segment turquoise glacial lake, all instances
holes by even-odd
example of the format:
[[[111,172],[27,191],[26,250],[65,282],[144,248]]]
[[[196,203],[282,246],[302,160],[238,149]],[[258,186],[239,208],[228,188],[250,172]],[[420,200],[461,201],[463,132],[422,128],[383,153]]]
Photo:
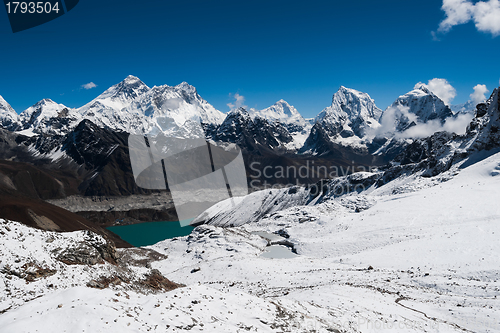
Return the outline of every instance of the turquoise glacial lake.
[[[167,221],[165,222],[148,222],[136,224],[107,227],[107,229],[118,235],[125,241],[137,247],[152,245],[162,240],[185,236],[189,235],[195,227],[189,226],[181,227],[179,221]]]

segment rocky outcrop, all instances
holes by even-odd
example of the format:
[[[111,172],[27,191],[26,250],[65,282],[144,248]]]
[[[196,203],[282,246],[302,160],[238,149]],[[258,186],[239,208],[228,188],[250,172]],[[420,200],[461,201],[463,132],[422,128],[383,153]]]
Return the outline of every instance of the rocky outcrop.
[[[58,260],[67,264],[93,265],[107,261],[115,264],[117,257],[114,243],[87,230],[84,235],[84,240],[65,249],[56,256]]]

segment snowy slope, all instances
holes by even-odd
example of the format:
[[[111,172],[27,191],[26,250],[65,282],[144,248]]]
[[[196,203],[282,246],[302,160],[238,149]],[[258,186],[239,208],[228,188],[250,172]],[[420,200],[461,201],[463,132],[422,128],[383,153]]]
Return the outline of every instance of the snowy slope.
[[[364,195],[352,194],[320,200],[313,204],[279,209],[255,221],[236,228],[224,229],[212,226],[200,226],[187,238],[162,241],[151,248],[169,255],[167,259],[152,264],[164,274],[174,279],[181,279],[189,284],[200,282],[225,291],[237,290],[283,301],[309,302],[321,309],[328,309],[337,330],[343,328],[350,332],[377,332],[387,329],[404,332],[500,332],[500,308],[496,299],[500,294],[500,244],[497,236],[500,232],[500,213],[495,202],[500,195],[500,153],[472,165],[466,161],[447,173],[433,178],[424,178],[417,175],[401,177],[380,188],[368,187]],[[286,237],[287,245],[299,254],[291,259],[269,259],[263,256],[264,251],[254,234],[273,233]],[[259,208],[251,204],[246,208],[240,207],[240,212],[256,212]],[[228,221],[237,222],[240,217],[233,215]],[[367,179],[368,173],[360,178]]]
[[[0,280],[1,303],[0,326],[10,332],[31,332],[34,326],[41,332],[86,331],[179,331],[236,332],[240,331],[283,332],[473,332],[487,333],[500,332],[500,307],[497,299],[500,294],[500,245],[498,241],[500,212],[497,203],[500,192],[500,153],[475,150],[472,154],[456,163],[452,169],[434,177],[421,177],[419,172],[400,176],[376,188],[373,173],[349,175],[351,184],[365,184],[365,192],[331,196],[332,185],[319,195],[308,196],[306,190],[278,190],[257,192],[244,199],[236,199],[239,209],[226,216],[229,223],[255,216],[252,222],[236,227],[199,226],[189,236],[166,240],[145,249],[155,250],[155,260],[146,260],[148,255],[128,249],[119,250],[117,257],[136,259],[125,266],[130,277],[138,282],[155,269],[174,281],[188,285],[169,292],[142,292],[122,283],[100,290],[85,287],[90,280],[121,273],[113,265],[106,263],[91,265],[67,265],[55,259],[68,248],[73,248],[88,236],[83,233],[58,234],[39,231],[11,222],[0,224],[1,257]],[[27,281],[30,273],[40,272],[40,268],[54,269],[57,273]],[[288,258],[268,258],[277,249],[297,252]],[[223,206],[211,211],[222,218]],[[103,244],[103,240],[97,239],[95,244]],[[286,204],[285,195],[293,204]],[[344,184],[340,178],[335,184]]]
[[[131,292],[118,292],[111,290],[98,290],[80,287],[55,292],[43,298],[35,300],[15,311],[10,311],[0,317],[0,323],[3,331],[19,333],[28,332],[52,333],[57,332],[108,332],[112,333],[131,332],[229,332],[245,332],[249,331],[260,332],[311,332],[307,325],[319,330],[314,332],[326,332],[329,327],[320,316],[328,312],[309,305],[308,307],[293,303],[266,300],[241,292],[224,292],[206,286],[194,285],[166,293],[147,295]]]
[[[19,117],[18,115],[12,107],[5,100],[1,95],[0,98],[0,127],[4,128],[8,130],[16,130],[19,125]]]
[[[284,331],[311,332],[308,325],[312,325],[318,332],[326,332],[331,326],[325,319],[329,317],[327,309],[319,309],[311,304],[260,298],[245,292],[235,290],[225,291],[205,285],[194,284],[172,290],[163,287],[160,273],[151,268],[151,263],[167,258],[156,251],[145,249],[122,249],[115,253],[102,237],[88,232],[57,233],[38,230],[14,222],[0,220],[0,252],[2,260],[0,266],[0,326],[2,332],[145,332],[149,331],[168,332],[197,331],[214,332],[235,332],[251,330],[261,332],[280,332]],[[266,243],[258,236],[254,236],[255,245],[265,247]]]
[[[131,270],[114,264],[116,257],[115,248],[102,237],[89,231],[80,231],[68,233],[60,233],[40,230],[29,227],[16,222],[0,220],[0,253],[2,259],[0,265],[0,311],[20,306],[26,302],[56,290],[69,288],[75,286],[84,286],[109,277],[111,282],[119,276],[125,280],[138,282],[151,271],[147,269],[137,270]],[[45,228],[51,229],[50,220],[41,217],[37,223],[46,223]],[[118,283],[123,290],[134,289],[130,285]]]
[[[266,214],[270,214],[291,207],[304,205],[308,201],[309,195],[309,191],[303,188],[293,187],[289,189],[273,189],[266,191],[261,191],[255,192],[245,197],[238,197],[231,199],[222,201],[208,209],[202,214],[191,222],[193,225],[201,223],[209,224],[224,227],[237,226],[258,221]]]

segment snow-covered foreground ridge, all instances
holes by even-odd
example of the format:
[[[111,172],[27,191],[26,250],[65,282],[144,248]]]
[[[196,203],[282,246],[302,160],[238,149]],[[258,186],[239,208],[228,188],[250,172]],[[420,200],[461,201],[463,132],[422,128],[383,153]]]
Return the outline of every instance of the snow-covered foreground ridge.
[[[150,267],[155,262],[161,262],[168,257],[151,249],[122,249],[117,252],[112,245],[101,237],[90,232],[54,233],[31,228],[15,222],[0,220],[0,322],[1,332],[144,332],[148,331],[167,332],[195,331],[224,332],[252,331],[267,332],[288,331],[307,332],[311,326],[324,331],[330,327],[327,321],[328,311],[306,303],[260,298],[243,291],[234,290],[230,292],[211,287],[207,284],[194,283],[186,286],[176,284],[164,278],[158,270]],[[265,248],[265,242],[256,235],[253,240],[255,246]]]
[[[304,189],[265,191],[255,193],[273,203],[286,195],[296,202],[289,207],[282,206],[238,227],[198,226],[190,236],[164,241],[145,249],[125,249],[114,252],[104,239],[89,233],[79,232],[63,234],[32,229],[14,222],[0,223],[1,279],[0,326],[3,332],[139,332],[146,331],[169,332],[194,331],[219,332],[500,332],[500,326],[500,241],[500,210],[497,203],[500,193],[500,153],[480,151],[437,176],[425,177],[415,174],[399,176],[383,186],[368,188],[361,194],[325,195],[300,203]],[[262,256],[272,244],[284,244],[299,254],[291,259],[270,259]],[[187,285],[170,291],[163,288],[151,288],[155,279],[145,282],[153,274]],[[364,182],[371,177],[367,174],[360,174],[350,181]],[[263,232],[276,235],[263,237]]]

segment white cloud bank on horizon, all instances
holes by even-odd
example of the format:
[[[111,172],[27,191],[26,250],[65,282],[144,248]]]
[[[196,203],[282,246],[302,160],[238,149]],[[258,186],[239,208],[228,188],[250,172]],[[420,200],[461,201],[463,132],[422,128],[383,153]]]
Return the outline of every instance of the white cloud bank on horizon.
[[[239,94],[240,93],[235,93],[234,95],[230,93],[229,96],[230,98],[231,96],[235,99],[234,103],[228,103],[227,106],[232,110],[242,107],[244,108],[248,108],[247,107],[245,104],[244,106],[245,98],[244,96]]]
[[[456,96],[456,89],[445,79],[438,78],[434,78],[429,80],[427,84],[420,82],[415,85],[414,89],[419,88],[417,87],[423,85],[426,87],[443,101],[447,106]]]
[[[445,12],[446,16],[444,20],[440,22],[438,32],[443,33],[449,32],[453,26],[467,23],[473,21],[477,30],[483,32],[490,33],[495,37],[500,35],[500,0],[494,0],[482,1],[475,3],[469,0],[444,0],[441,9]],[[435,31],[432,36],[437,39]]]
[[[92,89],[97,87],[97,85],[95,83],[91,82],[88,83],[83,85],[80,87],[86,90]]]

